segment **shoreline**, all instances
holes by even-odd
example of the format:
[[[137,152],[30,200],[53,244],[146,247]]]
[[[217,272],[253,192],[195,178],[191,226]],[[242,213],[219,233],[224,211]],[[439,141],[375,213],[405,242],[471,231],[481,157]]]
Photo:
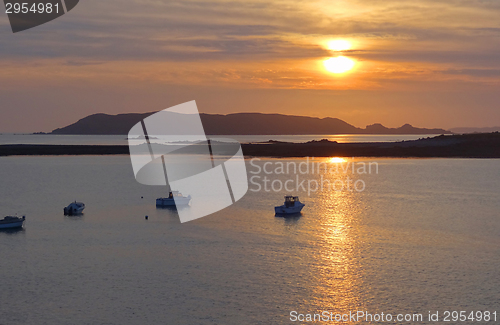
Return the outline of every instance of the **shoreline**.
[[[244,155],[250,157],[298,158],[303,157],[351,157],[404,158],[500,158],[500,132],[489,133],[439,136],[430,138],[409,141],[368,143],[340,143],[324,140],[299,143],[269,141],[265,143],[245,143],[241,144]],[[31,156],[94,155],[129,155],[129,147],[125,145],[55,145],[21,144],[0,145],[0,157],[13,156]]]

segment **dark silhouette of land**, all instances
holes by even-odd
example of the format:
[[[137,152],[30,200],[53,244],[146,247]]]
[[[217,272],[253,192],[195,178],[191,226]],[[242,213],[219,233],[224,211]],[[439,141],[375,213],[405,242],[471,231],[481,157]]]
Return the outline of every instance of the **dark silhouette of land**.
[[[496,132],[500,131],[500,126],[496,126],[498,127],[459,127],[450,129],[451,132],[459,134],[470,133],[489,133]]]
[[[326,140],[317,141],[313,141],[306,143],[294,143],[274,142],[258,144],[250,144],[242,145],[244,154],[248,156],[277,157],[387,157],[423,157],[430,158],[434,157],[453,158],[500,158],[500,133],[456,135],[445,135],[429,138],[410,141],[377,143],[339,143]]]
[[[275,114],[249,113],[238,113],[225,115],[211,114],[200,114],[206,134],[211,135],[293,135],[316,134],[452,134],[452,132],[442,129],[415,128],[408,123],[398,128],[387,128],[380,124],[369,125],[365,129],[359,128],[337,118],[321,118]],[[110,115],[104,114],[96,114],[88,116],[71,125],[53,130],[51,134],[88,135],[127,135],[129,131],[134,125],[155,112],[139,114],[135,113],[129,114]],[[179,113],[170,113],[173,119]]]
[[[243,153],[247,156],[270,157],[385,157],[407,157],[486,158],[500,158],[500,132],[491,133],[439,136],[411,141],[376,143],[340,143],[323,140],[304,143],[292,143],[271,141],[263,143],[242,144]],[[23,155],[115,155],[119,154],[129,155],[129,146],[96,145],[0,145],[0,156]]]

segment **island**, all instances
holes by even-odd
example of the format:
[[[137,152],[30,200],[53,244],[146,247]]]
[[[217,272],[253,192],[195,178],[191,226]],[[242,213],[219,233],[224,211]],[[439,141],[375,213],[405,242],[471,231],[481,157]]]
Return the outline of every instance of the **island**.
[[[389,128],[377,123],[361,128],[356,127],[340,119],[329,117],[323,118],[277,114],[249,113],[239,113],[223,115],[219,114],[209,114],[201,113],[200,116],[206,135],[309,135],[326,134],[330,135],[339,134],[418,134],[423,135],[438,134],[452,134],[453,132],[442,129],[420,128],[407,124],[397,128]],[[53,130],[50,134],[77,135],[126,135],[133,126],[156,112],[148,113],[136,113],[112,115],[99,113],[87,116],[70,125]],[[167,112],[165,114],[175,119],[179,113]]]

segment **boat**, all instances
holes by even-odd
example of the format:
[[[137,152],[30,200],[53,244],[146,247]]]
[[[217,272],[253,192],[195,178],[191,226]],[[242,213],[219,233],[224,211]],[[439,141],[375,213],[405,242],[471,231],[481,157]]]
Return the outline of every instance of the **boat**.
[[[300,213],[305,204],[301,203],[298,196],[285,196],[285,200],[283,205],[275,207],[275,211],[276,215],[296,214]]]
[[[11,216],[6,216],[5,218],[0,220],[0,229],[9,229],[22,228],[25,220],[25,216],[21,217]]]
[[[156,205],[157,207],[178,206],[188,205],[190,203],[191,197],[190,195],[186,197],[182,195],[179,191],[173,191],[169,192],[169,196],[166,198],[157,198],[156,201]]]
[[[84,203],[75,201],[64,208],[64,214],[67,215],[74,215],[81,214],[83,211],[85,207],[85,205]]]

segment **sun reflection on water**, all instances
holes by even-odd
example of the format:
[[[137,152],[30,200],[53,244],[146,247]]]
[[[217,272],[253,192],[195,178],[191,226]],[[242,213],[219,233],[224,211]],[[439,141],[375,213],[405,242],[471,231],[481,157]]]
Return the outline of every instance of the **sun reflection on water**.
[[[340,163],[347,162],[347,159],[340,157],[333,157],[329,159],[329,162],[332,163]]]
[[[332,191],[322,192],[317,198],[318,212],[321,219],[317,231],[318,240],[316,269],[318,282],[315,291],[315,303],[319,312],[326,310],[336,313],[345,313],[360,311],[361,304],[358,293],[361,284],[359,256],[358,219],[359,209],[356,200],[356,193],[345,191]],[[340,175],[329,175],[332,181],[339,178],[351,177],[354,175]],[[345,162],[348,160],[340,158]]]

